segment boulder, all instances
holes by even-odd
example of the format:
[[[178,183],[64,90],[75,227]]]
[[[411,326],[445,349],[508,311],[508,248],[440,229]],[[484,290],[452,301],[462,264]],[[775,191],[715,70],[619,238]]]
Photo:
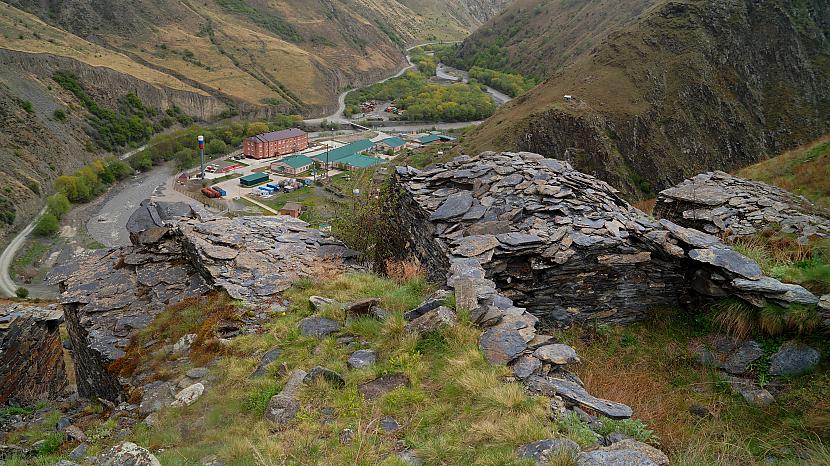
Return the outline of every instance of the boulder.
[[[752,380],[729,376],[725,378],[734,391],[742,396],[748,404],[757,407],[766,407],[775,402],[773,395],[766,389],[758,387]]]
[[[630,418],[633,413],[631,408],[623,404],[597,398],[591,395],[580,385],[572,381],[555,378],[548,379],[555,392],[555,394],[568,401],[582,407],[592,410],[612,419],[623,419]]]
[[[574,457],[579,453],[580,449],[578,445],[572,440],[563,438],[551,439],[542,440],[523,445],[517,449],[517,455],[522,459],[532,460],[538,465],[548,464],[552,460],[562,455]]]
[[[347,314],[348,315],[360,316],[361,315],[369,315],[374,307],[380,303],[379,299],[375,298],[369,298],[352,302],[345,305],[343,307]]]
[[[769,374],[775,376],[800,375],[812,371],[818,364],[820,360],[820,352],[815,348],[793,341],[787,341],[779,349],[770,359],[770,363]]]
[[[581,361],[573,348],[567,345],[561,344],[553,344],[540,347],[534,351],[533,356],[542,361],[558,365],[579,364]]]
[[[366,349],[358,350],[351,354],[347,361],[348,367],[354,369],[364,369],[372,366],[376,363],[377,356],[375,351]]]
[[[295,417],[300,408],[300,403],[297,397],[299,389],[303,382],[306,376],[306,372],[299,369],[294,369],[291,373],[282,391],[270,399],[264,415],[264,418],[276,429],[281,429],[286,427]]]
[[[176,394],[175,399],[170,405],[172,407],[182,407],[189,406],[201,397],[204,392],[205,388],[203,384],[199,382],[197,382],[185,388]]]
[[[518,379],[522,380],[525,379],[541,370],[542,364],[540,360],[533,356],[525,354],[514,360],[510,365],[514,375]]]
[[[600,449],[581,453],[577,457],[577,466],[658,466],[657,463],[653,462],[646,454],[638,451],[626,450],[608,450]]]
[[[406,324],[405,329],[405,333],[416,333],[422,335],[428,333],[437,331],[443,328],[455,325],[457,318],[454,311],[444,306],[441,306],[418,317]]]
[[[299,329],[302,336],[311,336],[319,338],[324,338],[340,330],[341,326],[338,322],[330,319],[316,316],[303,318],[299,323]]]
[[[341,307],[340,303],[332,299],[318,296],[310,296],[309,301],[312,306],[316,312],[321,312],[327,307]]]
[[[142,386],[142,398],[139,405],[139,413],[143,418],[150,414],[170,405],[175,399],[173,388],[169,382],[163,381],[155,381]]]
[[[157,458],[147,450],[131,442],[124,442],[108,449],[93,460],[92,464],[95,466],[123,466],[127,465],[134,466],[162,466]]]

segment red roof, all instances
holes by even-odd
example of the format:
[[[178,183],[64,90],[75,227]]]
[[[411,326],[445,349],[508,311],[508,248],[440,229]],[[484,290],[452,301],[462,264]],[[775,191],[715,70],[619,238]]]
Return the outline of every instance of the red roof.
[[[289,129],[261,134],[251,137],[259,140],[262,142],[266,142],[275,141],[292,138],[305,135],[306,133],[302,130],[298,128],[291,128]]]

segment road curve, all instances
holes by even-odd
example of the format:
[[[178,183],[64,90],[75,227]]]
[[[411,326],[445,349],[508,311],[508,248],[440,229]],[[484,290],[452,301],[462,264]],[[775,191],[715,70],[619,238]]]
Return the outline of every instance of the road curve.
[[[11,264],[19,250],[25,242],[26,239],[32,231],[37,221],[46,211],[45,206],[37,215],[30,224],[23,229],[9,244],[0,256],[0,293],[7,297],[15,297],[17,286],[9,272]]]

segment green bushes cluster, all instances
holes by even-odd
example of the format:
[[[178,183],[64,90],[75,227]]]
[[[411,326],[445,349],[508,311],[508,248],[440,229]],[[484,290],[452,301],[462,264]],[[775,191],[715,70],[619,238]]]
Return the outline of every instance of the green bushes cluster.
[[[100,160],[95,161],[71,175],[59,176],[55,182],[56,190],[67,198],[71,203],[81,203],[89,201],[102,192],[115,181],[123,179],[133,173],[133,169],[126,163],[117,159],[113,159],[108,161]]]
[[[422,121],[471,121],[487,118],[495,112],[496,106],[491,97],[479,86],[459,83],[448,86],[430,84],[424,74],[414,71],[409,71],[403,76],[350,93],[347,97],[347,105],[354,109],[361,102],[369,100],[387,100],[394,101],[399,109],[405,110],[403,119]]]
[[[537,85],[538,81],[531,77],[527,77],[517,74],[508,73],[484,68],[476,66],[470,69],[469,74],[471,79],[475,79],[512,97],[518,97]]]

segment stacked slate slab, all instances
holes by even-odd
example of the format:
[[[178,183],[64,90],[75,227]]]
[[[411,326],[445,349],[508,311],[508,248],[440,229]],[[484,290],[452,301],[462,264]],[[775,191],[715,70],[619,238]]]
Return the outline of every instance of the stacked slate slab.
[[[463,259],[480,263],[484,274],[500,294],[523,307],[546,324],[567,325],[576,322],[627,323],[642,319],[650,311],[689,302],[701,296],[711,297],[738,296],[760,307],[769,300],[781,304],[816,304],[819,299],[800,286],[785,284],[764,276],[755,262],[729,248],[715,236],[665,220],[656,221],[630,205],[609,184],[573,169],[567,162],[550,159],[532,153],[486,152],[476,156],[463,155],[450,162],[419,169],[398,166],[392,181],[400,217],[398,224],[409,243],[408,252],[414,254],[426,268],[431,280],[442,282],[451,276],[452,265]]]
[[[62,395],[68,384],[65,370],[63,346],[58,328],[63,321],[63,312],[55,305],[39,307],[16,304],[0,305],[0,404],[10,403],[27,404],[42,400],[52,400]]]
[[[804,245],[812,238],[830,236],[830,213],[822,210],[803,197],[764,183],[735,177],[723,172],[717,171],[700,174],[660,193],[654,210],[655,216],[666,219],[687,227],[694,228],[716,235],[733,238],[755,234],[771,226],[779,227],[783,232],[795,234]]]
[[[356,253],[300,220],[284,216],[272,217],[214,217],[205,211],[195,212],[185,203],[143,203],[128,223],[133,246],[91,251],[55,268],[49,274],[49,282],[60,285],[59,301],[65,310],[67,326],[73,347],[79,394],[86,397],[95,396],[115,401],[123,398],[124,392],[118,379],[106,369],[109,364],[124,355],[131,337],[169,306],[185,299],[202,296],[213,290],[224,290],[232,298],[246,301],[267,300],[288,288],[301,277],[309,276],[322,261],[339,266],[350,262]]]

